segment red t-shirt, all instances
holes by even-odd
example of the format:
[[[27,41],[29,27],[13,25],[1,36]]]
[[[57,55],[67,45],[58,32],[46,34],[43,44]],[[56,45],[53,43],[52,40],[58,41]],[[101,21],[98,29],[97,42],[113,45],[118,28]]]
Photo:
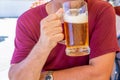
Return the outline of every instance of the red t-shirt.
[[[119,49],[116,36],[115,19],[115,13],[113,7],[107,3],[102,1],[103,0],[88,0],[89,24],[89,34],[90,48],[91,50],[90,55],[78,57],[74,57],[66,56],[65,51],[66,46],[58,43],[56,47],[52,50],[43,68],[43,70],[55,70],[68,68],[76,66],[86,65],[89,64],[89,60],[92,58],[93,58],[106,54],[106,53],[119,51]],[[14,63],[18,63],[26,58],[32,49],[33,47],[37,42],[39,38],[40,34],[40,21],[48,15],[45,8],[45,4],[29,10],[19,17],[18,21],[17,22],[16,31],[15,44],[15,48],[13,56],[11,61],[12,65]]]

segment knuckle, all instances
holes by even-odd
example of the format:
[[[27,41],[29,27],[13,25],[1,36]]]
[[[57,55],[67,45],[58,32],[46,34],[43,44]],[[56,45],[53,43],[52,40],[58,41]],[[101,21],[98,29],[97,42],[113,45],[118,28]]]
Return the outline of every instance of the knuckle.
[[[59,40],[62,40],[64,37],[63,33],[60,33],[58,37]]]
[[[61,40],[65,39],[64,38],[64,34],[62,32],[61,34]]]
[[[63,30],[61,26],[60,28],[60,32],[64,31]]]
[[[63,40],[64,36],[64,35],[65,34],[61,33],[61,37]]]
[[[57,31],[61,33],[62,31],[63,33],[63,31],[62,27],[59,27],[58,26]]]
[[[61,20],[57,20],[57,22],[60,26],[61,24]]]
[[[51,14],[52,19],[57,19],[59,17],[55,14]]]

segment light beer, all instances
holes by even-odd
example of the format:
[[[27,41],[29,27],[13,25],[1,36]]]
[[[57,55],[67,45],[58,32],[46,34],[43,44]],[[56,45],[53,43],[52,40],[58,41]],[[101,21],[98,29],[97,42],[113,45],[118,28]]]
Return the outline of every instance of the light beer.
[[[65,37],[66,43],[65,41],[66,45],[66,54],[70,56],[79,56],[88,55],[90,51],[89,48],[89,38],[88,33],[89,35],[88,30],[88,15],[87,17],[86,13],[80,14],[76,14],[75,11],[77,10],[73,9],[70,9],[69,11],[64,14],[64,25],[65,33]]]

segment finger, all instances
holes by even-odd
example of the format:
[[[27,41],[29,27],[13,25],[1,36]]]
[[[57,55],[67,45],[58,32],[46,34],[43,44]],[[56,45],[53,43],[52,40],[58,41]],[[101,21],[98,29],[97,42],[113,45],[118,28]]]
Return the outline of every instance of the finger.
[[[62,27],[58,27],[54,28],[51,29],[49,28],[44,29],[44,32],[46,35],[53,36],[60,33],[63,33],[63,31]]]
[[[48,26],[50,26],[52,28],[60,26],[62,26],[62,22],[59,20],[55,20],[50,22],[49,21]]]
[[[63,14],[63,9],[60,8],[55,14],[51,14],[44,19],[44,20],[48,22],[54,20],[61,19]]]
[[[62,27],[57,27],[49,30],[47,30],[47,34],[51,35],[55,35],[63,32]]]
[[[62,27],[62,22],[59,20],[53,20],[53,21],[41,23],[43,29],[44,28],[50,28],[51,29],[55,27]]]
[[[58,19],[62,18],[63,16],[63,12],[64,12],[62,8],[61,8],[55,13]]]
[[[49,15],[42,20],[45,22],[47,22],[52,21],[57,19],[57,15],[53,14],[51,14]]]
[[[63,33],[58,33],[60,34],[57,34],[51,37],[53,38],[50,38],[54,41],[58,42],[62,41],[64,37]]]

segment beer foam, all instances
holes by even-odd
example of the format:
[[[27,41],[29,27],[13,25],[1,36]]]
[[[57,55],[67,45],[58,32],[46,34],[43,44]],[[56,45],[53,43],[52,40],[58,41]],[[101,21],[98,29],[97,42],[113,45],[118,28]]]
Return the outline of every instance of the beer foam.
[[[87,23],[88,21],[88,15],[87,17],[86,13],[79,14],[75,16],[72,16],[66,13],[64,15],[64,20],[65,22],[74,23]]]

